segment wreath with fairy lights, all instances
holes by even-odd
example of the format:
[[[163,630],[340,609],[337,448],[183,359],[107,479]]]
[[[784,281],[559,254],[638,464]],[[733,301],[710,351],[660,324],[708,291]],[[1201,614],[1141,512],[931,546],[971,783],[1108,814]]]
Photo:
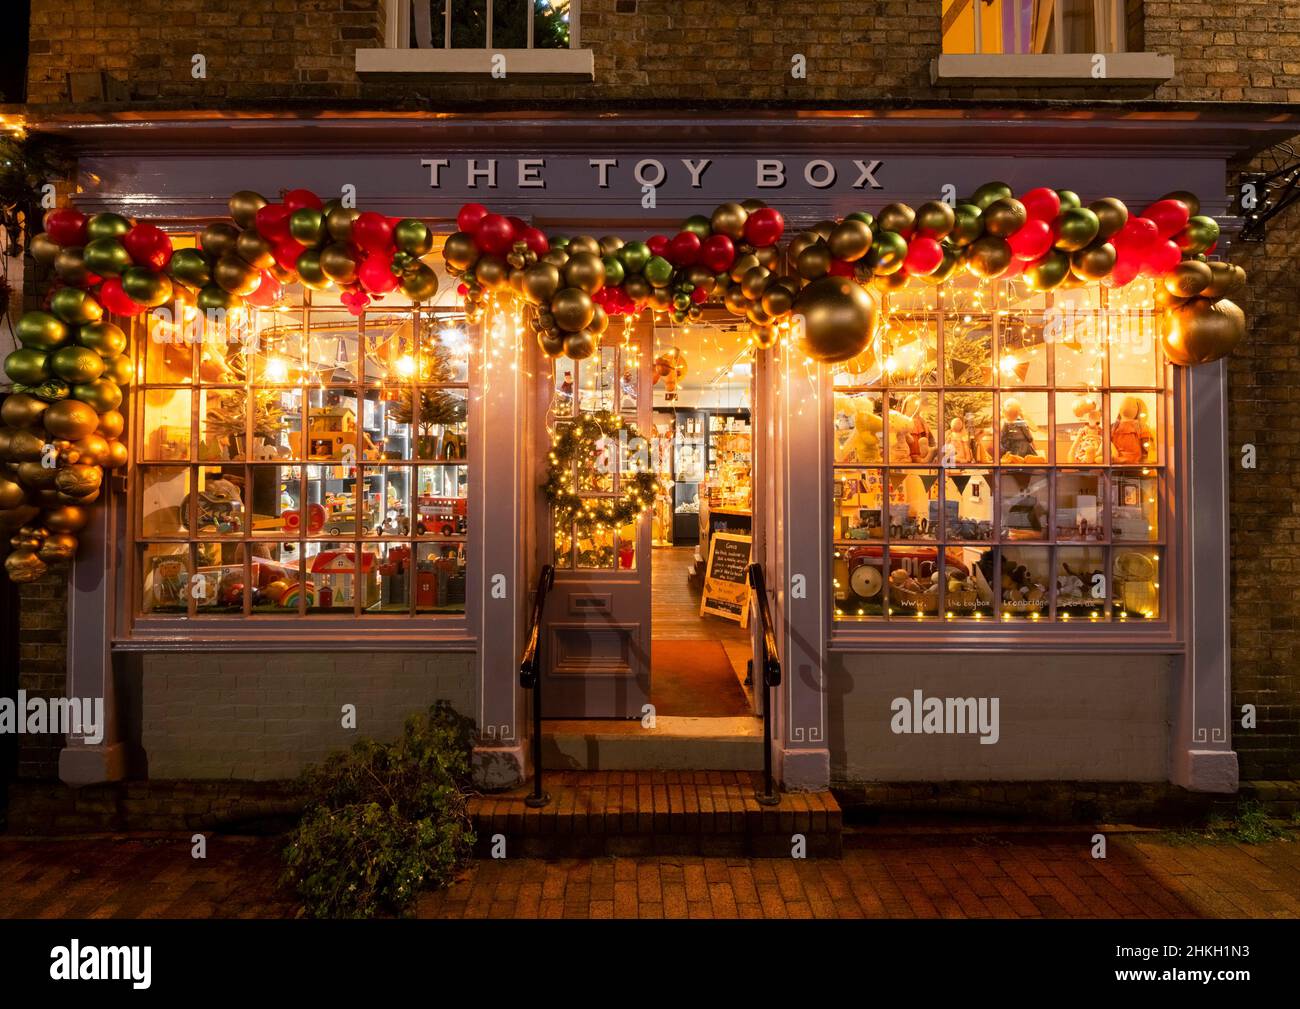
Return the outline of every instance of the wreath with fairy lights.
[[[617,438],[624,431],[628,440],[642,437],[636,427],[613,411],[597,411],[559,426],[553,438],[544,493],[553,508],[557,526],[574,523],[581,529],[620,527],[632,521],[651,505],[659,488],[658,479],[652,470],[640,470],[622,478],[620,495],[599,495],[578,493],[575,483],[575,473],[596,471],[600,454],[606,450],[601,441],[608,438]]]

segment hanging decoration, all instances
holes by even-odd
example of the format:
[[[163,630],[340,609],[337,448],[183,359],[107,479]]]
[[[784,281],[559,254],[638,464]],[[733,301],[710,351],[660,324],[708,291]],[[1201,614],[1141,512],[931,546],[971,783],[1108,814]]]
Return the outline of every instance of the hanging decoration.
[[[642,438],[635,426],[613,411],[603,410],[585,414],[573,421],[559,425],[552,437],[547,478],[543,488],[547,500],[553,506],[557,528],[574,522],[581,534],[588,535],[598,529],[616,529],[633,521],[652,504],[659,489],[658,480],[653,470],[636,467],[631,476],[624,474],[621,481],[622,493],[617,496],[584,494],[574,482],[576,474],[590,474],[610,470],[609,453],[621,451],[625,444]]]

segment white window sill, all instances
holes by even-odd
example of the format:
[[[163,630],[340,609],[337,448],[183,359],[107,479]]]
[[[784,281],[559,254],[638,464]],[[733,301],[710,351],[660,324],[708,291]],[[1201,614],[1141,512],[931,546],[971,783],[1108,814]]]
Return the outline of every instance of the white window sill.
[[[432,75],[436,74],[490,76],[494,69],[494,57],[503,56],[506,79],[518,75],[539,75],[594,79],[594,52],[589,49],[421,49],[377,48],[356,50],[356,72],[360,75],[400,74],[405,75]]]
[[[945,54],[931,61],[931,83],[964,84],[1034,82],[1107,85],[1115,83],[1154,84],[1166,82],[1174,76],[1173,56],[1159,53],[1136,52],[1099,54],[1104,57],[1104,75],[1094,76],[1094,54]]]

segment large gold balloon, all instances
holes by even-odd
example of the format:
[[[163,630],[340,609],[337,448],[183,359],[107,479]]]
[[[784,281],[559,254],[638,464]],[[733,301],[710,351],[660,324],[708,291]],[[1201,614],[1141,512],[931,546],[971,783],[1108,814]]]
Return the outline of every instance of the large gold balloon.
[[[550,302],[550,310],[560,328],[571,333],[575,333],[584,329],[589,325],[594,314],[595,305],[587,291],[574,287],[569,287],[559,290]]]
[[[539,345],[546,357],[555,358],[560,356],[564,353],[565,335],[559,331],[541,330],[537,336]]]
[[[956,220],[953,208],[943,201],[928,201],[917,208],[914,223],[915,233],[921,237],[928,237],[938,240],[947,236],[954,228]]]
[[[1071,270],[1075,277],[1088,281],[1098,281],[1109,275],[1115,266],[1116,258],[1116,250],[1109,242],[1096,243],[1071,254]]]
[[[346,208],[339,206],[331,209],[325,216],[325,227],[332,241],[340,243],[351,242],[353,225],[361,212],[354,208]],[[468,239],[463,233],[456,234]]]
[[[50,533],[44,540],[37,552],[40,559],[48,564],[58,564],[68,562],[75,556],[78,545],[77,537],[66,533]]]
[[[462,232],[455,232],[447,238],[443,248],[443,255],[449,265],[461,270],[469,268],[476,260],[478,256],[478,250],[469,234]]]
[[[597,336],[603,334],[608,327],[609,323],[609,317],[606,311],[599,305],[595,305],[592,320],[587,329],[590,332]]]
[[[1116,198],[1108,197],[1096,201],[1087,207],[1096,215],[1100,224],[1097,236],[1100,240],[1108,239],[1119,232],[1127,222],[1129,215],[1126,205]]]
[[[875,301],[851,278],[835,276],[814,280],[801,292],[794,305],[795,317],[802,316],[802,324],[795,327],[800,351],[814,360],[825,362],[845,361],[857,356],[871,343],[877,320]]]
[[[109,451],[107,460],[104,464],[107,468],[114,469],[125,466],[129,459],[129,453],[125,444],[118,440],[110,439],[108,443]]]
[[[1221,261],[1210,261],[1207,265],[1211,272],[1211,282],[1199,293],[1204,297],[1214,299],[1221,298],[1235,292],[1245,281],[1245,272],[1240,268]]]
[[[535,305],[548,304],[559,289],[561,278],[559,270],[553,264],[538,262],[524,270],[521,285],[521,291],[526,300]]]
[[[1213,272],[1207,263],[1194,260],[1189,260],[1179,263],[1161,277],[1161,281],[1170,295],[1179,298],[1190,298],[1199,294],[1213,282],[1214,276]]]
[[[241,232],[236,241],[235,252],[245,261],[259,270],[269,269],[275,262],[270,242],[259,234],[256,230],[250,228]]]
[[[54,487],[57,474],[61,471],[51,466],[45,466],[42,461],[26,461],[18,464],[16,471],[17,478],[24,487],[34,490]]]
[[[767,286],[762,296],[762,308],[772,318],[779,319],[788,314],[793,308],[794,296],[788,288],[778,283],[772,283]]]
[[[78,400],[68,399],[51,404],[44,412],[42,418],[45,429],[51,436],[71,441],[77,441],[94,432],[99,425],[99,416],[90,404]]]
[[[214,223],[209,225],[200,233],[200,248],[211,257],[218,258],[229,253],[234,253],[238,237],[239,231],[231,225],[224,223]]]
[[[774,326],[767,325],[765,326],[751,326],[750,333],[751,342],[759,349],[767,349],[775,345],[778,335]]]
[[[850,218],[838,223],[827,240],[827,246],[835,259],[852,262],[858,260],[869,250],[872,240],[872,230],[862,221]]]
[[[752,253],[737,256],[732,265],[728,274],[731,280],[738,284],[742,282],[746,274],[753,269],[761,266],[756,255]]]
[[[66,284],[73,286],[81,286],[89,275],[89,271],[85,265],[82,248],[62,248],[57,254],[53,264],[57,274]]]
[[[564,353],[573,360],[582,360],[590,357],[594,354],[596,347],[596,335],[585,329],[579,332],[570,333],[564,337]]]
[[[46,511],[42,522],[51,532],[78,533],[89,521],[89,513],[83,508],[77,505],[64,505]]]
[[[417,263],[414,269],[404,272],[401,278],[400,285],[403,294],[414,302],[422,302],[430,300],[436,295],[439,284],[437,275],[433,270],[423,263]]]
[[[741,289],[745,296],[752,301],[760,300],[771,278],[771,272],[760,265],[748,270],[741,280]]]
[[[742,205],[734,202],[727,202],[718,206],[713,213],[711,219],[711,227],[713,232],[726,235],[736,240],[743,238],[745,224],[749,214]]]
[[[42,577],[48,570],[46,563],[40,559],[35,550],[28,548],[14,550],[5,560],[5,570],[12,582],[21,584],[35,581]]]
[[[54,483],[61,494],[79,500],[87,498],[99,490],[103,475],[102,469],[96,465],[84,465],[79,463],[73,465],[61,467],[56,471]]]
[[[78,463],[93,465],[105,465],[111,454],[108,439],[97,433],[93,433],[74,443],[74,447],[79,454]]]
[[[599,258],[601,254],[601,248],[600,243],[594,236],[580,235],[570,239],[566,249],[570,257],[585,253]]]
[[[882,208],[876,218],[877,230],[905,234],[912,230],[915,224],[916,212],[909,206],[902,203],[893,203]]]
[[[253,191],[244,190],[235,193],[228,199],[228,208],[231,216],[240,228],[251,229],[255,224],[257,211],[268,204],[267,200],[259,194]]]
[[[572,253],[572,242],[570,246],[571,255],[562,272],[566,286],[579,289],[589,294],[593,294],[603,286],[605,279],[605,268],[602,259],[597,255],[585,251]]]
[[[505,262],[496,256],[488,254],[480,258],[474,266],[474,278],[487,289],[496,290],[504,286],[508,280],[508,268]]]
[[[1245,335],[1245,319],[1243,311],[1230,300],[1222,299],[1215,301],[1198,297],[1165,311],[1162,318],[1161,342],[1166,355],[1174,364],[1188,366],[1212,362],[1228,355]]]
[[[1026,208],[1020,201],[1009,196],[992,202],[983,212],[983,219],[986,231],[991,235],[1006,238],[1018,232],[1028,220]]]
[[[118,410],[111,410],[100,414],[96,432],[107,439],[113,439],[119,437],[124,429],[126,419]]]
[[[749,304],[744,292],[739,285],[728,287],[724,295],[724,306],[732,315],[743,316],[747,314]]]
[[[796,262],[801,252],[806,248],[812,245],[818,244],[820,240],[819,236],[810,232],[803,232],[791,240],[787,249],[787,258],[792,263]]]
[[[46,443],[44,438],[34,430],[20,429],[9,433],[7,443],[5,447],[5,461],[12,463],[19,463],[31,461],[40,461],[44,452]]]
[[[26,393],[16,393],[9,396],[0,407],[0,418],[4,423],[16,428],[29,428],[39,426],[43,414],[48,407],[46,402]]]
[[[967,269],[976,276],[987,279],[994,279],[1004,274],[1011,264],[1012,251],[1005,238],[987,235],[976,240],[967,247],[966,254]]]

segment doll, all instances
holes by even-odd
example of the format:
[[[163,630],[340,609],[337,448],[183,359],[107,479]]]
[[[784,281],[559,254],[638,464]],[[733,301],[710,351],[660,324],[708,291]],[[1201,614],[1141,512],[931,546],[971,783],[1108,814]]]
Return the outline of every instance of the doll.
[[[937,449],[937,440],[921,415],[922,401],[921,396],[911,395],[906,398],[903,405],[903,413],[909,418],[909,429],[906,434],[909,448],[909,461],[913,463],[931,463]]]
[[[1029,461],[1037,457],[1037,452],[1031,427],[1025,418],[1020,404],[1015,398],[1009,398],[1003,403],[1000,439],[1000,447],[1003,462],[1015,463]]]
[[[1147,406],[1139,397],[1130,395],[1122,399],[1118,412],[1118,418],[1111,426],[1112,462],[1117,465],[1136,464],[1146,460],[1152,443],[1153,433],[1147,422]]]
[[[1080,396],[1074,403],[1073,410],[1075,417],[1084,422],[1082,427],[1077,431],[1071,443],[1069,456],[1072,463],[1095,464],[1102,462],[1102,439],[1101,412],[1095,400],[1089,397]]]
[[[954,465],[967,464],[973,462],[973,454],[971,448],[971,440],[966,430],[963,418],[958,415],[950,421],[948,434],[945,443],[945,464]]]

